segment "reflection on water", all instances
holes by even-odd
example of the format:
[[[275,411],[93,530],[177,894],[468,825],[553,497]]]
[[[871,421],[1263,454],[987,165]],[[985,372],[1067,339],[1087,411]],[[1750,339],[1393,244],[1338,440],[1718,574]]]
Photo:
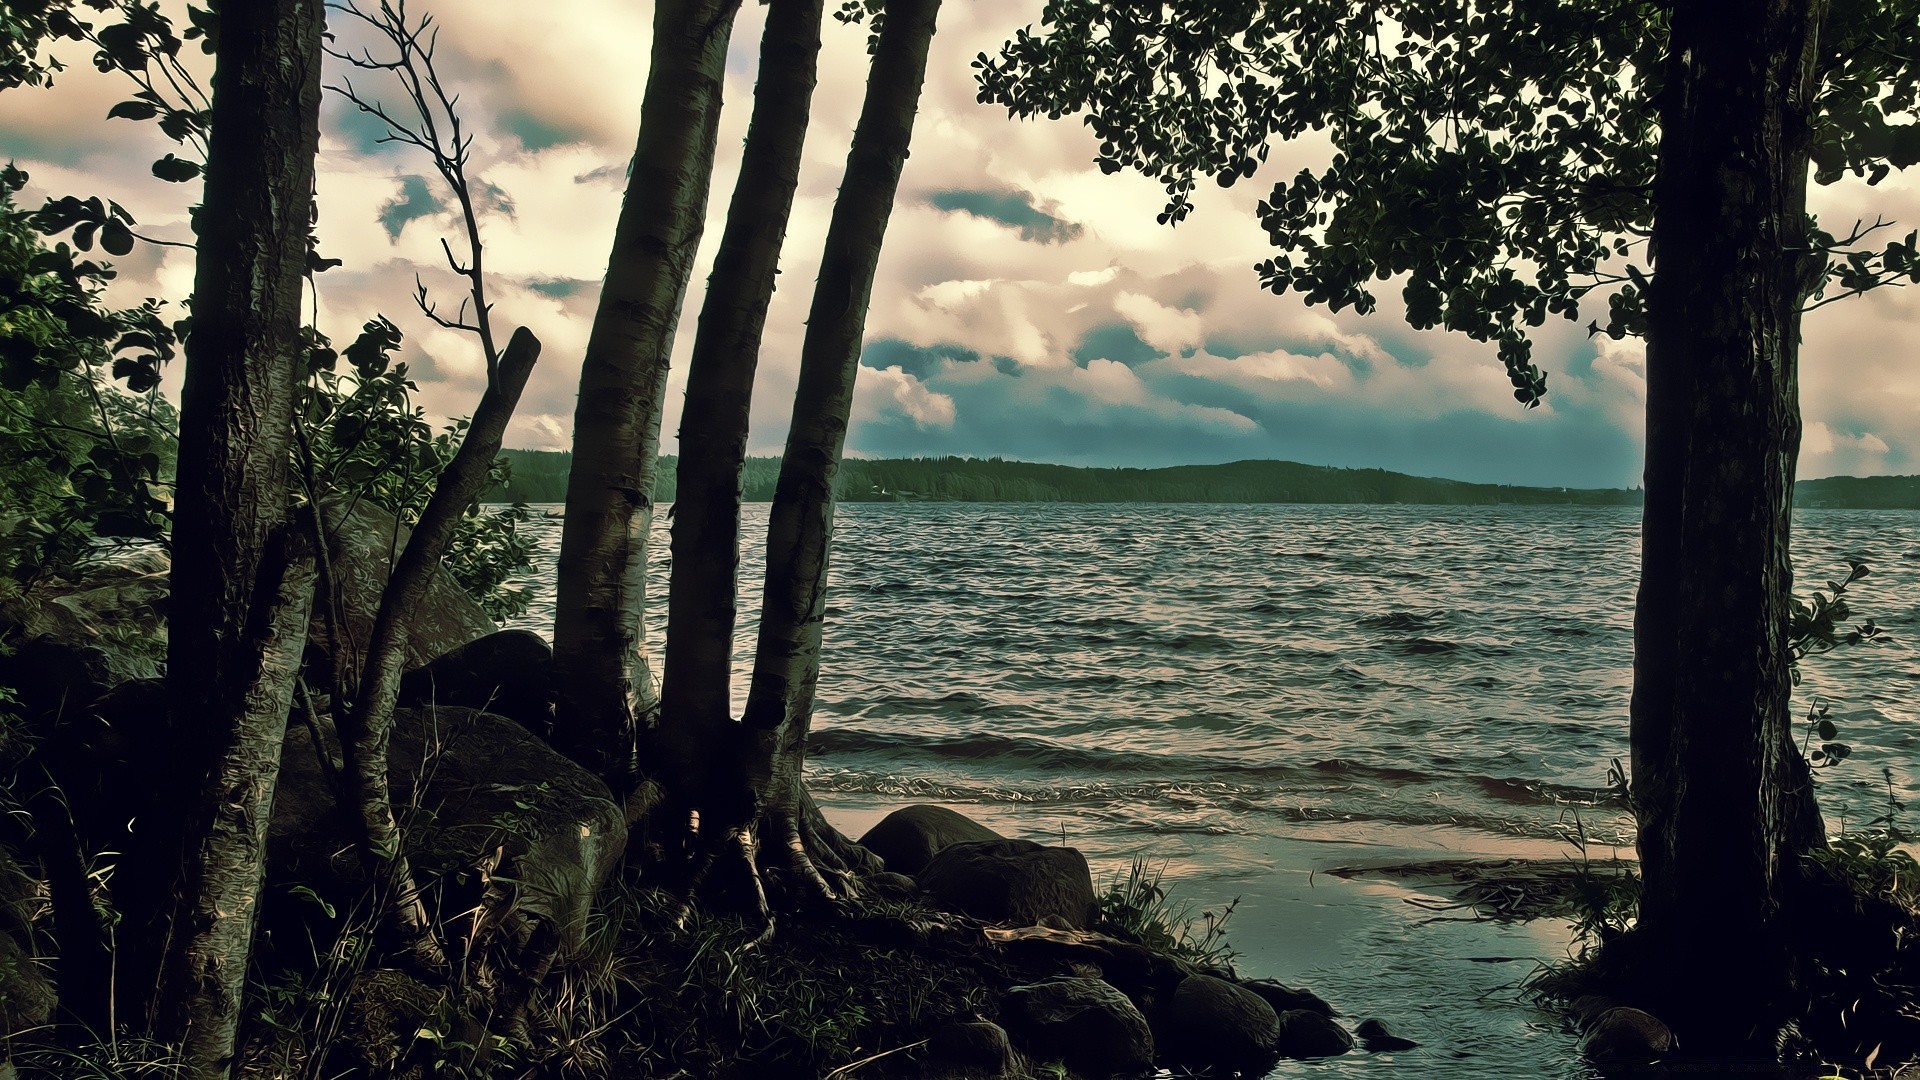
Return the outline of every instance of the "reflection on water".
[[[1143,850],[1169,860],[1169,880],[1210,903],[1242,895],[1236,921],[1252,968],[1306,981],[1340,1004],[1427,1030],[1421,1070],[1435,1076],[1579,1075],[1566,1035],[1510,1000],[1531,962],[1489,956],[1554,957],[1565,947],[1552,929],[1427,924],[1401,886],[1307,878],[1317,868],[1415,852],[1567,854],[1562,836],[1576,819],[1589,837],[1630,844],[1630,820],[1604,784],[1608,764],[1625,755],[1639,515],[1636,508],[853,504],[840,507],[810,778],[826,800],[852,815],[910,801],[947,801],[1020,834],[1062,836],[1110,864]],[[1823,582],[1850,557],[1872,564],[1854,605],[1889,630],[1890,644],[1810,659],[1798,702],[1826,696],[1854,758],[1821,778],[1830,825],[1868,820],[1885,797],[1879,769],[1891,767],[1901,796],[1916,795],[1916,629],[1920,619],[1920,513],[1812,510],[1797,514],[1796,562],[1808,582]],[[749,657],[762,553],[750,547],[737,657]],[[536,599],[523,625],[547,633],[552,621],[551,562],[526,580]],[[655,616],[664,615],[667,516],[659,516],[654,550]],[[558,519],[533,522],[548,561],[558,549]],[[746,507],[745,535],[763,539],[767,507]],[[1387,1065],[1356,1056],[1332,1068],[1344,1072]]]

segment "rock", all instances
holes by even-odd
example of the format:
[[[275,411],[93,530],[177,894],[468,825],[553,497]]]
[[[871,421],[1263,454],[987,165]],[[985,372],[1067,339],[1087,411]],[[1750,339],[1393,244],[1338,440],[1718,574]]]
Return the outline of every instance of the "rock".
[[[1294,1009],[1279,1013],[1280,1032],[1276,1047],[1280,1055],[1289,1058],[1304,1058],[1336,1056],[1349,1052],[1353,1046],[1353,1038],[1341,1025],[1323,1013],[1308,1009]]]
[[[479,888],[461,878],[484,864],[497,879],[510,882],[514,915],[549,926],[549,938],[565,949],[578,944],[594,894],[623,853],[626,837],[625,817],[601,782],[505,717],[467,709],[445,708],[397,711],[389,757],[389,780],[415,872],[450,920],[479,900]],[[350,819],[339,811],[305,724],[289,726],[268,840],[268,882],[284,887],[303,885],[341,907],[354,901],[365,884]]]
[[[1362,1021],[1355,1029],[1355,1033],[1366,1050],[1370,1052],[1387,1052],[1412,1049],[1418,1047],[1418,1043],[1395,1034],[1384,1021],[1373,1017]]]
[[[1262,997],[1232,982],[1206,974],[1192,974],[1180,982],[1167,1006],[1159,1033],[1161,1042],[1185,1063],[1262,1073],[1276,1061],[1281,1017]]]
[[[0,615],[0,625],[14,644],[10,655],[0,658],[0,684],[15,691],[16,712],[33,722],[86,708],[108,690],[128,681],[158,678],[164,670],[166,645],[165,621],[168,575],[164,557],[156,555],[134,559],[131,564],[90,567],[86,579],[40,583],[29,597],[9,603]]]
[[[952,1023],[930,1033],[923,1055],[924,1067],[921,1074],[932,1080],[1008,1080],[1024,1075],[1020,1060],[1005,1029],[990,1021]]]
[[[1577,1029],[1583,1032],[1590,1028],[1599,1017],[1621,1003],[1615,999],[1601,994],[1585,994],[1572,999],[1567,1005],[1567,1013]]]
[[[1057,978],[1010,989],[1004,1002],[1002,1020],[1037,1060],[1062,1062],[1076,1074],[1094,1078],[1137,1075],[1152,1068],[1154,1057],[1153,1037],[1145,1018],[1126,996],[1106,982],[1082,978]]]
[[[351,663],[361,664],[381,595],[392,568],[410,533],[397,525],[389,513],[363,500],[344,513],[338,501],[325,503],[328,528],[328,563],[341,604],[341,633]],[[412,670],[497,630],[497,626],[449,574],[442,571],[431,577],[424,597],[409,628],[407,656],[402,668]],[[330,656],[336,651],[321,609],[317,604],[309,644]]]
[[[0,1036],[9,1037],[45,1026],[52,1019],[58,998],[46,971],[32,956],[31,920],[38,884],[21,869],[9,852],[0,847]],[[4,1061],[5,1048],[0,1048],[0,1061]]]
[[[357,974],[347,986],[339,1035],[329,1040],[325,1050],[328,1075],[388,1076],[408,1080],[425,1080],[428,1069],[405,1058],[419,1047],[418,1032],[442,1007],[443,992],[406,973],[391,969],[374,969]]]
[[[919,876],[934,855],[949,844],[1003,839],[999,834],[955,811],[943,806],[922,804],[904,807],[894,811],[868,831],[858,842],[884,861],[888,870],[911,876]]]
[[[1605,1064],[1646,1064],[1654,1061],[1671,1050],[1673,1041],[1671,1032],[1665,1024],[1650,1014],[1632,1007],[1617,1006],[1599,1015],[1593,1022],[1581,1043],[1581,1052],[1593,1062]]]
[[[1028,840],[1000,839],[949,844],[937,853],[919,876],[920,884],[937,906],[988,921],[1032,925],[1053,914],[1077,930],[1089,926],[1094,908],[1094,894],[1088,863],[1078,850],[1066,847],[1046,847]]]
[[[1316,1012],[1326,1016],[1338,1016],[1337,1010],[1311,991],[1288,987],[1276,981],[1267,979],[1251,979],[1239,983],[1246,989],[1260,996],[1279,1013],[1300,1009]]]
[[[911,899],[919,894],[919,885],[913,878],[903,874],[882,871],[868,876],[866,880],[869,888],[879,896],[894,899]]]
[[[554,695],[551,649],[543,638],[528,630],[500,630],[469,642],[407,673],[402,680],[397,701],[401,707],[450,706],[470,708],[508,717],[545,739],[551,732]]]

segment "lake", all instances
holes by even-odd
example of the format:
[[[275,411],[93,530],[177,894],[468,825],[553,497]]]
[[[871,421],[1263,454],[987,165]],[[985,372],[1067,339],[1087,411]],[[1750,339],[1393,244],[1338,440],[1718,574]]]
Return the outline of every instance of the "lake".
[[[1516,984],[1540,963],[1566,955],[1564,926],[1475,923],[1431,908],[1448,894],[1433,883],[1328,876],[1328,869],[1458,857],[1578,858],[1568,834],[1583,831],[1595,857],[1631,853],[1631,820],[1604,782],[1613,759],[1626,760],[1638,508],[860,503],[840,507],[809,778],[831,816],[854,835],[897,804],[939,801],[1009,834],[1068,842],[1088,853],[1100,885],[1144,855],[1197,910],[1240,899],[1228,927],[1244,972],[1311,986],[1352,1020],[1378,1015],[1424,1045],[1415,1051],[1280,1067],[1356,1076],[1398,1066],[1438,1077],[1584,1076],[1570,1034],[1525,1004]],[[1850,590],[1856,610],[1887,628],[1890,642],[1807,659],[1796,708],[1824,698],[1854,757],[1819,777],[1830,830],[1882,813],[1890,768],[1896,796],[1911,802],[1919,772],[1920,511],[1805,510],[1796,515],[1795,559],[1802,596],[1860,559],[1874,572]],[[739,668],[751,657],[767,506],[748,505]],[[558,517],[532,522],[540,550],[525,627],[550,634]],[[653,542],[654,615],[663,617],[668,559],[664,514]]]

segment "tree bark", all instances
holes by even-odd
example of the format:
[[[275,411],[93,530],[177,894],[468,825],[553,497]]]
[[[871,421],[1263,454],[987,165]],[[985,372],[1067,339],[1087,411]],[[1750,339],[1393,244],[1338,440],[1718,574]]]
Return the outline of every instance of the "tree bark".
[[[318,128],[323,10],[318,0],[272,0],[223,7],[216,65],[194,296],[194,319],[182,392],[169,602],[168,686],[178,761],[163,774],[178,777],[168,794],[186,808],[184,831],[150,839],[161,859],[145,887],[157,912],[136,913],[120,938],[163,954],[182,949],[165,966],[187,980],[157,998],[169,1004],[157,1019],[162,1037],[187,1039],[191,1076],[227,1075],[258,885],[260,851],[286,710],[295,671],[275,659],[294,634],[283,625],[294,605],[279,588],[298,587],[300,572],[290,563],[263,574],[288,510],[287,475],[295,386],[303,370],[300,328]],[[120,978],[140,978],[147,963],[135,962]],[[160,914],[175,901],[189,921]]]
[[[557,697],[556,745],[624,794],[632,787],[637,723],[651,723],[659,708],[645,651],[646,573],[658,440],[671,348],[706,211],[722,95],[726,52],[738,0],[661,0],[656,9],[652,58],[632,174],[616,230],[608,270],[583,363],[561,545],[554,639]]]
[[[883,240],[911,137],[940,0],[899,0],[888,4],[844,178],[832,215],[803,345],[799,385],[770,518],[765,581],[755,663],[741,730],[748,782],[762,811],[785,836],[798,870],[806,871],[805,821],[796,821],[803,801],[799,782],[818,674],[827,576],[834,517],[833,478],[839,466],[851,409],[865,320]],[[800,875],[817,883],[817,873]]]
[[[1787,634],[1791,573],[1788,551],[1791,497],[1800,433],[1796,370],[1808,221],[1805,210],[1816,40],[1826,4],[1745,0],[1734,9],[1675,4],[1664,92],[1653,242],[1656,270],[1649,293],[1646,495],[1631,718],[1633,793],[1644,879],[1639,936],[1658,962],[1660,1005],[1690,1052],[1739,1053],[1770,1047],[1791,983],[1792,896],[1800,855],[1825,841],[1806,766],[1793,743]]]
[[[672,530],[673,567],[662,693],[662,761],[654,765],[682,775],[709,750],[722,744],[731,721],[730,690],[733,637],[737,612],[741,485],[749,428],[751,397],[763,331],[800,170],[821,41],[824,0],[772,0],[763,37],[754,106],[740,170],[700,316],[680,425],[677,487]]]
[[[366,660],[354,705],[341,726],[341,740],[355,809],[364,831],[371,878],[387,906],[387,917],[417,961],[431,968],[444,962],[407,860],[393,811],[388,781],[388,752],[395,706],[412,622],[460,518],[486,486],[490,466],[498,455],[506,427],[541,350],[536,337],[522,326],[513,334],[455,455],[441,475],[390,576],[370,634]]]

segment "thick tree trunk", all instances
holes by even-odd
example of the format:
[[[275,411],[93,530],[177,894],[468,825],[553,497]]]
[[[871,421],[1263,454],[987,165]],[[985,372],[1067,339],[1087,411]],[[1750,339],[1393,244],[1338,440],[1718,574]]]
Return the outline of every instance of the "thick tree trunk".
[[[299,330],[318,130],[323,9],[318,0],[270,0],[223,7],[213,86],[213,112],[198,249],[193,327],[182,394],[169,605],[169,691],[179,763],[160,774],[176,776],[186,827],[182,835],[153,839],[179,859],[154,868],[162,876],[143,885],[163,905],[173,897],[192,922],[122,927],[122,942],[151,931],[145,945],[185,949],[169,967],[188,981],[163,993],[162,1036],[187,1037],[194,1076],[226,1076],[237,1016],[274,769],[295,671],[265,658],[288,611],[278,586],[298,583],[295,571],[262,575],[288,511],[287,476],[295,386],[304,368]]]
[[[539,341],[524,326],[514,332],[453,459],[445,467],[388,580],[369,638],[367,657],[354,704],[340,728],[353,802],[364,832],[371,877],[387,905],[388,919],[417,961],[436,968],[444,959],[432,932],[401,841],[388,786],[388,747],[410,626],[462,514],[484,490],[492,462],[497,458],[506,428],[540,352]]]
[[[911,137],[940,0],[898,0],[888,5],[847,167],[831,220],[803,344],[799,383],[769,526],[766,575],[754,670],[742,726],[748,782],[762,811],[785,836],[801,877],[818,881],[806,865],[807,852],[792,842],[804,838],[799,777],[818,675],[828,562],[834,516],[833,479],[840,462],[852,403],[865,320],[883,240]]]
[[[721,744],[731,723],[730,688],[733,637],[736,619],[741,480],[749,430],[751,396],[763,331],[799,173],[816,73],[825,0],[772,0],[763,37],[755,102],[740,170],[699,321],[679,433],[678,479],[672,530],[673,565],[662,693],[661,760],[650,767],[680,774]]]
[[[558,694],[555,737],[559,747],[624,793],[632,784],[636,723],[651,723],[658,707],[644,642],[647,554],[659,432],[671,349],[707,206],[728,43],[739,0],[662,0],[656,7],[653,48],[638,144],[601,297],[583,363],[561,548],[554,642]]]
[[[1796,369],[1807,224],[1808,123],[1816,39],[1826,4],[1745,0],[1734,10],[1687,3],[1674,6],[1662,124],[1653,244],[1657,268],[1649,294],[1646,496],[1632,706],[1632,783],[1644,877],[1639,937],[1659,967],[1657,994],[1688,1050],[1736,1054],[1769,1046],[1791,983],[1792,902],[1800,855],[1825,841],[1807,770],[1793,741],[1786,634],[1791,580],[1788,546],[1791,495],[1800,434]]]

